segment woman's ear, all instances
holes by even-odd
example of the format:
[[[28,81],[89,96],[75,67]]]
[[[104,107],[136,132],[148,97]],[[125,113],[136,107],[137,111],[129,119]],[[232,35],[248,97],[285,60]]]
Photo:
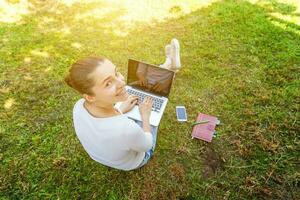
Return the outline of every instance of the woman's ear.
[[[94,102],[95,101],[95,97],[92,96],[87,94],[83,94],[83,96],[82,94],[83,98],[89,102]]]

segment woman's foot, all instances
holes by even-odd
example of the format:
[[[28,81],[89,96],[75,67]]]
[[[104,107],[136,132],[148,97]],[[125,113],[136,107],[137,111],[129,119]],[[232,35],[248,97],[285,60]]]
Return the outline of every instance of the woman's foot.
[[[172,48],[170,44],[169,44],[165,46],[165,51],[166,59],[164,63],[159,66],[162,68],[170,69],[172,65],[172,54],[171,52]]]
[[[180,57],[180,48],[179,41],[175,38],[174,37],[171,41],[171,44],[166,45],[165,48],[166,59],[164,63],[159,66],[162,68],[164,68],[177,71],[179,70],[181,66]]]
[[[171,60],[172,62],[171,67],[172,69],[179,70],[181,66],[180,57],[180,48],[179,41],[175,38],[174,37],[171,41],[171,48],[172,46],[171,53]]]

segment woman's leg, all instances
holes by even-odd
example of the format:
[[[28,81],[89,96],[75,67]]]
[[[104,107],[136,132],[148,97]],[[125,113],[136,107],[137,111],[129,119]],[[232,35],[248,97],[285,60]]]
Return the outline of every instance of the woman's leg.
[[[153,147],[152,148],[154,152],[154,150],[156,145],[157,135],[158,127],[152,126],[151,124],[151,131],[153,138]]]

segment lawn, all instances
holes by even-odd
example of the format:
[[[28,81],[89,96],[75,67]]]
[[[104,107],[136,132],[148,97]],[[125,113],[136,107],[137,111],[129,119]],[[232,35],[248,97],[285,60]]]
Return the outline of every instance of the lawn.
[[[49,0],[47,5],[37,1],[0,0],[0,199],[186,199],[300,199],[299,121],[300,91],[300,7],[296,0],[239,0],[131,1],[104,1]],[[106,167],[90,159],[76,137],[72,122],[72,106],[81,97],[63,82],[64,75],[75,60],[88,55],[98,55],[108,57],[126,77],[128,57],[156,64],[164,62],[164,47],[174,36],[180,41],[182,68],[176,75],[167,107],[159,128],[157,143],[154,156],[146,166],[138,170],[126,172]],[[211,143],[191,139],[191,125],[199,112],[218,116],[222,123],[217,129],[218,135]],[[188,123],[176,122],[175,105],[185,105],[188,113]]]

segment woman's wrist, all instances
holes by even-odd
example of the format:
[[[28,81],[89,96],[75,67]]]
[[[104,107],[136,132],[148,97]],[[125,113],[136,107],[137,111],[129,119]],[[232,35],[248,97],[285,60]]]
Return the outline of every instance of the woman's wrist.
[[[121,106],[120,106],[119,110],[124,114],[124,113],[128,112],[126,109]]]
[[[142,118],[143,128],[144,132],[151,132],[150,123],[149,124],[149,119],[145,120]]]
[[[141,115],[142,122],[143,121],[149,121],[150,116],[148,115]]]

